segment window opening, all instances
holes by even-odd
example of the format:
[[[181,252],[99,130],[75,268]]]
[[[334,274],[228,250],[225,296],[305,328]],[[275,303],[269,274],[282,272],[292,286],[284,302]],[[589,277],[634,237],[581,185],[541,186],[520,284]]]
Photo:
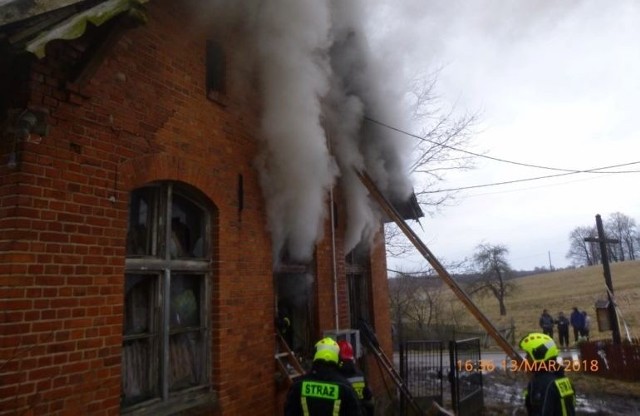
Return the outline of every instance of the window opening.
[[[211,214],[191,191],[170,181],[133,190],[130,197],[124,301],[121,407],[126,408],[158,399],[163,405],[182,392],[192,392],[194,388],[206,389],[209,385],[209,325],[210,299],[207,278],[210,274],[210,231]]]
[[[304,365],[312,360],[316,323],[315,325],[314,277],[310,272],[299,270],[282,270],[282,265],[280,270],[274,274],[276,285],[278,329],[292,351],[302,360]]]
[[[368,249],[366,245],[360,244],[347,254],[346,259],[346,265],[350,320],[351,326],[356,329],[360,320],[363,319],[373,325],[371,318],[371,300],[370,296],[371,286],[370,266],[370,258]]]
[[[225,105],[226,83],[226,61],[223,47],[217,42],[209,39],[206,44],[206,79],[207,97],[212,100]]]

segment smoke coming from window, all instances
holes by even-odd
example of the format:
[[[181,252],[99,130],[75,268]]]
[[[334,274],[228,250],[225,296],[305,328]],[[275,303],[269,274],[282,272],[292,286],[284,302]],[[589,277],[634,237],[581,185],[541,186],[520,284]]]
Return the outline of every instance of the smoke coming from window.
[[[228,74],[255,76],[261,95],[260,154],[256,162],[267,207],[269,229],[273,238],[274,259],[278,260],[285,251],[291,259],[302,261],[312,258],[315,245],[321,238],[328,211],[330,190],[337,184],[334,195],[344,201],[347,211],[346,253],[362,241],[370,241],[380,226],[380,215],[352,169],[365,169],[384,193],[393,200],[406,200],[412,192],[405,161],[407,146],[403,138],[366,121],[366,117],[397,125],[404,125],[403,94],[398,91],[402,74],[381,56],[376,56],[369,51],[361,23],[366,15],[365,1],[323,0],[282,0],[246,1],[211,1],[219,39],[227,39],[227,52],[233,54]]]

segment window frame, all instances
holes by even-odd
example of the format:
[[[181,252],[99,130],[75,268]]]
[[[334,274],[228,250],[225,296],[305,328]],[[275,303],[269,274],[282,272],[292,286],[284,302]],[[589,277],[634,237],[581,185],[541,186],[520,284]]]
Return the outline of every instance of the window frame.
[[[151,296],[154,301],[149,312],[154,326],[148,331],[157,331],[157,343],[148,371],[150,380],[158,385],[152,385],[153,397],[128,405],[121,400],[120,409],[123,414],[169,414],[216,399],[212,389],[212,326],[211,317],[213,305],[212,300],[212,247],[214,247],[212,225],[215,214],[215,207],[196,191],[178,182],[165,181],[149,184],[135,189],[130,194],[132,199],[136,191],[152,192],[153,213],[150,222],[152,227],[150,255],[125,254],[125,280],[132,275],[145,275],[156,276]],[[170,219],[175,195],[187,200],[197,208],[203,222],[202,233],[202,257],[188,258],[171,258],[169,246],[172,230]],[[203,362],[198,362],[200,384],[171,392],[170,344],[172,335],[177,333],[195,333],[203,337],[198,351]],[[199,325],[180,329],[172,328],[170,316],[171,304],[171,279],[192,276],[199,278]],[[126,311],[123,311],[123,353],[125,343],[136,338],[141,338],[140,334],[124,335]],[[130,203],[128,216],[132,216]],[[153,372],[157,372],[157,378],[153,378]],[[122,298],[126,303],[126,292]],[[121,387],[122,398],[124,399],[124,392]],[[213,393],[212,397],[203,393]]]

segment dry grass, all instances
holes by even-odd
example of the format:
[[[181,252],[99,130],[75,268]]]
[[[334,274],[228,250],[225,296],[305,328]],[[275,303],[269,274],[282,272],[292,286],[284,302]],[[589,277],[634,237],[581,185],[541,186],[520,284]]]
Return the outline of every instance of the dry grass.
[[[482,312],[499,328],[509,326],[513,319],[516,329],[516,339],[530,331],[539,330],[538,319],[544,307],[555,317],[562,310],[567,317],[574,306],[586,311],[592,318],[591,339],[601,339],[610,338],[610,331],[599,333],[594,303],[599,299],[606,299],[606,289],[602,265],[577,269],[553,272],[515,279],[516,290],[506,299],[507,316],[500,317],[496,298],[489,297],[473,300]],[[640,336],[640,261],[611,264],[611,276],[617,303],[633,337]],[[477,323],[471,314],[467,312],[464,316],[464,322],[473,325]],[[625,338],[625,329],[621,326],[621,336]]]
[[[553,272],[515,279],[516,290],[506,299],[507,316],[503,317],[499,316],[498,301],[491,297],[473,299],[481,311],[499,328],[507,327],[513,322],[516,328],[515,341],[530,331],[539,331],[538,319],[544,307],[555,317],[561,310],[568,316],[574,306],[589,313],[592,319],[591,339],[611,339],[611,331],[599,332],[596,318],[595,301],[607,297],[602,265],[577,269]],[[630,409],[637,409],[640,392],[640,383],[628,382],[603,378],[584,373],[572,372],[570,377],[579,396],[587,399],[593,403],[612,403]],[[617,303],[633,337],[640,337],[640,261],[611,264],[612,281]],[[487,414],[498,415],[516,415],[525,414],[519,401],[515,404],[491,403],[486,407]],[[500,382],[506,385],[527,383],[519,376],[493,372],[490,383]],[[470,313],[465,311],[460,318],[463,324],[477,327],[478,323]],[[447,295],[462,308],[461,302],[457,301],[454,294],[447,290]],[[601,415],[626,414],[635,414],[635,410],[631,413],[603,412],[596,413]],[[624,326],[620,335],[625,336]],[[574,339],[570,330],[570,341]],[[501,381],[499,377],[507,378]]]

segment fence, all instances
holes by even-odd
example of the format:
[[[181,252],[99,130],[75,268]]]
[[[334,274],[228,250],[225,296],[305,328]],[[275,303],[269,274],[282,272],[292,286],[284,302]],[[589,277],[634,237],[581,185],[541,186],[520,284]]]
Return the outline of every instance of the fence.
[[[401,344],[400,353],[400,376],[404,380],[416,403],[424,410],[429,409],[434,401],[441,405],[443,404],[443,352],[444,346],[442,341],[408,341]],[[405,414],[407,403],[401,402],[401,414]]]
[[[484,406],[484,401],[482,377],[482,371],[477,367],[481,357],[480,348],[480,343],[478,338],[454,341],[449,341],[450,361],[451,389],[453,410],[458,415],[463,416],[480,415]]]
[[[626,341],[619,345],[614,345],[611,340],[603,341],[582,342],[579,345],[581,355],[580,368],[583,372],[613,379],[631,381],[640,381],[640,340],[634,339],[630,342]]]

